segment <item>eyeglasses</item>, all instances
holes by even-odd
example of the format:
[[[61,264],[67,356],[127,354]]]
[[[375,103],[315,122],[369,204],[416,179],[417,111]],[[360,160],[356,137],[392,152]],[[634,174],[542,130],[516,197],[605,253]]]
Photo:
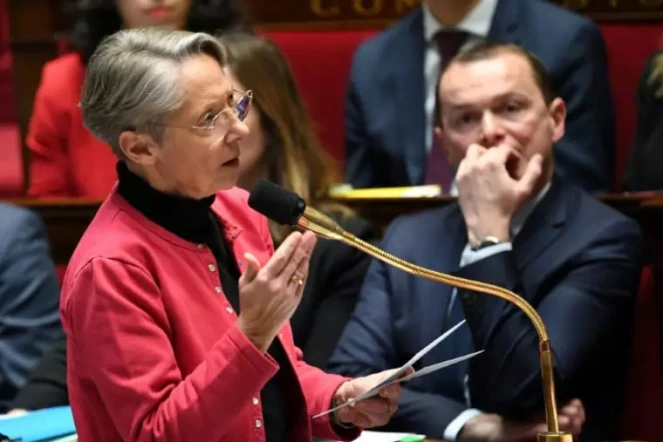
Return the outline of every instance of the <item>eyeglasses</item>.
[[[219,124],[225,127],[230,123],[233,115],[240,121],[244,121],[249,111],[252,100],[253,94],[250,89],[245,92],[233,89],[233,105],[229,108],[225,109],[214,116],[212,118],[209,122],[201,125],[192,126],[192,128],[205,130],[214,131]]]
[[[249,112],[251,106],[253,95],[252,90],[242,91],[232,89],[233,99],[230,107],[223,110],[215,115],[211,116],[210,120],[198,125],[187,126],[168,124],[157,124],[163,126],[168,127],[199,130],[224,137],[234,118],[241,122],[245,120]]]

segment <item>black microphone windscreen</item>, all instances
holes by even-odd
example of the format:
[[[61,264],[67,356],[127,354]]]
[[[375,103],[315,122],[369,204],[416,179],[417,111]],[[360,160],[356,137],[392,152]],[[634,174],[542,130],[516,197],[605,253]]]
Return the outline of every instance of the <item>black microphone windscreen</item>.
[[[297,224],[297,222],[304,212],[306,205],[305,200],[295,193],[269,181],[263,179],[258,182],[251,192],[249,198],[248,203],[251,208],[267,217],[281,224],[293,226]]]

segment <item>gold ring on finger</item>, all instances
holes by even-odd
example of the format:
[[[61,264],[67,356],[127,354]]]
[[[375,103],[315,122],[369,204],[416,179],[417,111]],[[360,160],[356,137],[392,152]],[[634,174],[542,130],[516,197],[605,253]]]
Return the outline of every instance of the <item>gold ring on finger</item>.
[[[303,278],[296,274],[293,274],[291,278],[289,279],[293,282],[301,286],[304,284]]]

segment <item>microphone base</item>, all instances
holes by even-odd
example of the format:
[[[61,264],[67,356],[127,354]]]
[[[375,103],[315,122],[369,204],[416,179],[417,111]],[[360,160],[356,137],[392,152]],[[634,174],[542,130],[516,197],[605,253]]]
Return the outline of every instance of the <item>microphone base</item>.
[[[559,432],[560,433],[541,433],[537,435],[537,442],[573,442],[573,438],[572,434]]]

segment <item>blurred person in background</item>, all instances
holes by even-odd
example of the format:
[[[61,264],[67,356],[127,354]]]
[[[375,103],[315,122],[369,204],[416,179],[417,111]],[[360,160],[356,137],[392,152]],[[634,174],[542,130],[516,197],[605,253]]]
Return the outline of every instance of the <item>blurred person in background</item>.
[[[377,233],[368,221],[359,217],[347,207],[330,201],[328,195],[331,188],[340,181],[338,170],[331,157],[318,140],[287,60],[273,42],[266,38],[242,32],[224,34],[220,39],[227,51],[231,79],[236,88],[242,90],[250,89],[254,92],[253,104],[245,120],[250,132],[241,142],[238,186],[250,191],[259,179],[267,179],[299,194],[311,205],[332,216],[345,230],[366,241],[377,240]],[[355,306],[358,293],[369,265],[369,257],[353,248],[339,242],[322,239],[318,241],[312,256],[309,276],[302,300],[291,321],[296,345],[303,350],[304,360],[317,367],[324,368]],[[270,232],[277,247],[293,229],[270,221]]]
[[[568,116],[565,137],[554,144],[555,166],[559,175],[589,191],[606,191],[610,189],[613,175],[615,146],[615,122],[604,40],[597,24],[589,19],[549,1],[538,0],[423,0],[421,5],[388,29],[362,43],[356,50],[351,70],[345,110],[346,144],[346,174],[348,182],[358,188],[440,184],[444,192],[457,195],[454,165],[448,162],[434,133],[437,98],[435,92],[439,74],[453,57],[485,41],[517,44],[537,55],[550,74],[554,89],[567,102]]]
[[[658,191],[663,190],[663,51],[657,51],[649,57],[640,76],[637,88],[637,126],[634,143],[631,150],[622,185],[624,191]]]
[[[54,342],[63,337],[59,316],[59,287],[56,276],[55,268],[50,255],[46,233],[41,219],[34,213],[26,209],[6,204],[0,204],[0,412],[6,412],[11,401],[26,381],[30,372],[38,362],[42,354],[50,349]]]

